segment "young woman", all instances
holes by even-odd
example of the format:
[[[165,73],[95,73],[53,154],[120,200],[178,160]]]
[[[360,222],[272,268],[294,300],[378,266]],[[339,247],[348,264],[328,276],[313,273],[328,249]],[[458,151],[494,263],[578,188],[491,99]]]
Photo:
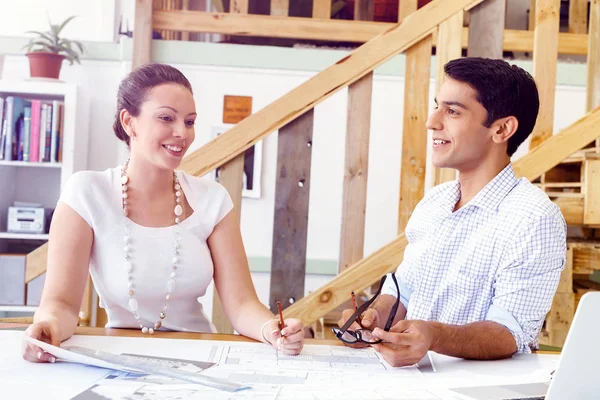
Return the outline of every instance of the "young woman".
[[[214,181],[198,178],[177,170],[185,153],[195,138],[194,123],[197,116],[191,85],[181,72],[168,65],[148,64],[130,73],[119,86],[117,111],[113,128],[117,137],[130,147],[130,159],[121,166],[101,172],[83,171],[73,175],[64,188],[55,211],[50,231],[47,275],[41,303],[27,332],[31,337],[57,345],[74,333],[89,269],[103,308],[107,311],[109,328],[137,328],[150,335],[157,330],[212,332],[216,330],[203,312],[201,300],[213,278],[226,314],[235,329],[241,334],[274,345],[289,354],[298,354],[303,346],[304,335],[301,322],[295,319],[286,320],[284,330],[279,330],[277,320],[257,298],[251,278],[238,224],[226,189]],[[52,356],[24,341],[23,358],[37,362],[54,362]]]

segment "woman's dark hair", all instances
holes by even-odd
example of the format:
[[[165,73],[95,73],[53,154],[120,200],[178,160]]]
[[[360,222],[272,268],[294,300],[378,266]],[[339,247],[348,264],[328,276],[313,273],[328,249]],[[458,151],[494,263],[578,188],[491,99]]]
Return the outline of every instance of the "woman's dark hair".
[[[536,84],[531,75],[520,67],[510,64],[502,60],[470,57],[449,61],[444,68],[445,72],[448,77],[457,81],[466,83],[477,92],[477,101],[487,110],[488,116],[483,126],[489,127],[498,119],[510,116],[514,116],[518,121],[518,128],[514,135],[508,140],[507,155],[512,156],[520,145],[531,133],[535,125],[539,109],[539,96]]]
[[[118,139],[124,142],[129,146],[130,139],[122,125],[120,119],[120,113],[125,108],[132,116],[136,117],[139,115],[141,106],[146,100],[148,92],[153,88],[162,84],[175,83],[183,86],[192,92],[192,88],[190,83],[186,77],[177,69],[169,65],[154,63],[144,65],[130,72],[121,82],[118,90],[117,99],[117,109],[113,126],[114,132]]]

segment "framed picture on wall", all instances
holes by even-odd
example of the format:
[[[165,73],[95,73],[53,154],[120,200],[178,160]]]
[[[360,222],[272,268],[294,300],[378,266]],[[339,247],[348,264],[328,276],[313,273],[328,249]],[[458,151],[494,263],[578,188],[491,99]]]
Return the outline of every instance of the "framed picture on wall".
[[[244,164],[242,197],[253,198],[261,198],[262,150],[262,141],[260,141],[253,146],[245,151],[244,156]],[[215,138],[232,128],[235,124],[219,124],[211,126],[211,138]],[[216,181],[219,181],[219,168],[217,168],[213,176]]]

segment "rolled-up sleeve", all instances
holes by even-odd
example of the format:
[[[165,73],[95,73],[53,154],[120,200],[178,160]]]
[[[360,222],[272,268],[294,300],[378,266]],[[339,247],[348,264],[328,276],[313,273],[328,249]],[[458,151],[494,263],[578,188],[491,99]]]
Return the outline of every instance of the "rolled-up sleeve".
[[[558,215],[538,216],[524,224],[514,237],[505,253],[494,284],[494,295],[486,319],[504,325],[512,334],[517,344],[517,353],[529,353],[538,346],[538,336],[546,316],[550,309],[566,259],[566,225],[559,210]]]

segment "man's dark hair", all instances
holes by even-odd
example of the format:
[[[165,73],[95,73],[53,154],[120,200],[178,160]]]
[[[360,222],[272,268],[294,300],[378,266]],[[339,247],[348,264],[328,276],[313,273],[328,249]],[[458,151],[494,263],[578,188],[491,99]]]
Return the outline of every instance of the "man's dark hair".
[[[488,116],[483,126],[489,127],[498,119],[510,116],[514,116],[518,121],[518,128],[514,135],[508,140],[507,152],[509,156],[513,155],[519,146],[531,133],[535,125],[539,109],[539,96],[536,84],[532,76],[521,68],[515,65],[511,65],[503,60],[471,57],[455,59],[447,63],[444,68],[446,75],[450,78],[467,84],[477,92],[477,100],[487,110]]]

